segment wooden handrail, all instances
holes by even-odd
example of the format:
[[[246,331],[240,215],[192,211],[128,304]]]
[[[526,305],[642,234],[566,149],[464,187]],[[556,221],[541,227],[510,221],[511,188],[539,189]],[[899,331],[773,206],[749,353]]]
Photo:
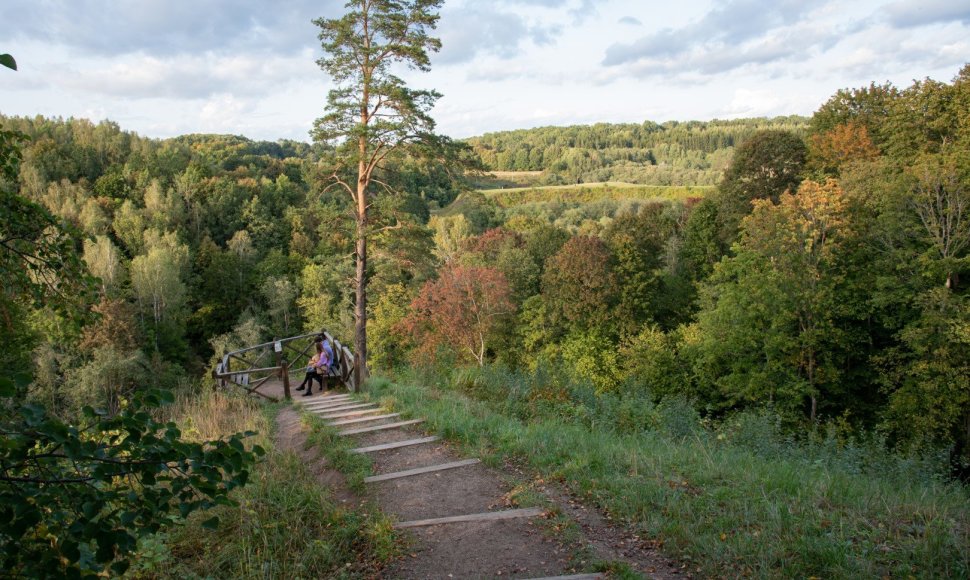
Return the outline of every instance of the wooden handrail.
[[[234,377],[256,373],[277,373],[284,382],[284,393],[289,398],[289,370],[295,366],[304,364],[301,359],[308,358],[313,342],[306,344],[302,350],[289,344],[296,341],[323,336],[331,345],[337,365],[337,379],[350,390],[356,390],[352,377],[355,360],[352,352],[333,337],[328,331],[317,332],[279,339],[224,353],[219,362],[212,371],[212,376],[223,388],[231,384],[238,384]],[[252,386],[240,385],[249,393],[271,398],[255,390],[270,378],[271,374],[261,378]],[[276,353],[276,365],[264,367],[255,366],[265,357]],[[249,368],[235,371],[231,368],[233,360]],[[278,342],[281,346],[281,352],[275,353],[275,346]],[[287,353],[294,357],[290,360],[286,358]]]
[[[249,374],[268,371],[278,371],[283,367],[279,366],[272,367],[267,367],[234,371],[231,371],[219,373],[214,372],[213,375],[214,377],[219,378],[237,375],[245,374]]]

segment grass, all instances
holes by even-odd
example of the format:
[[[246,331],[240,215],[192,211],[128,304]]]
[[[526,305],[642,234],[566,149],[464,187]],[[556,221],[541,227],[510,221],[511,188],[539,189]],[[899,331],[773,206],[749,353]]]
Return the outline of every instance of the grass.
[[[507,208],[524,204],[556,201],[586,203],[607,199],[617,201],[632,199],[645,200],[681,200],[691,197],[703,197],[713,190],[713,186],[669,186],[645,185],[615,182],[579,184],[560,186],[552,186],[481,190],[484,195],[502,207]]]
[[[259,433],[249,444],[260,444],[268,453],[255,468],[247,485],[233,492],[234,506],[220,506],[206,513],[196,514],[167,534],[154,536],[141,542],[138,556],[127,576],[133,578],[374,578],[398,550],[389,519],[373,511],[345,509],[335,502],[331,491],[318,483],[313,474],[296,454],[275,449],[272,442],[274,419],[281,405],[265,406],[238,395],[207,391],[200,395],[182,397],[170,412],[187,437],[200,440],[222,437],[234,432],[252,430]],[[201,522],[216,514],[221,521],[217,530],[202,528]]]
[[[302,416],[303,424],[309,428],[308,443],[318,448],[334,468],[346,475],[348,487],[356,493],[361,494],[365,489],[364,479],[372,474],[372,463],[369,457],[365,454],[350,452],[355,446],[353,439],[338,436],[339,429],[328,425],[318,416],[304,410]]]
[[[791,456],[762,453],[698,424],[689,411],[675,405],[651,410],[660,419],[640,430],[621,430],[600,418],[582,421],[509,408],[509,402],[517,399],[513,393],[502,400],[479,400],[449,388],[446,380],[434,388],[377,379],[371,382],[371,396],[426,417],[429,427],[474,452],[528,463],[540,476],[559,481],[626,524],[657,541],[665,552],[704,576],[805,577],[857,578],[882,577],[965,577],[969,574],[970,506],[966,489],[957,485],[867,472],[854,469],[790,447]]]

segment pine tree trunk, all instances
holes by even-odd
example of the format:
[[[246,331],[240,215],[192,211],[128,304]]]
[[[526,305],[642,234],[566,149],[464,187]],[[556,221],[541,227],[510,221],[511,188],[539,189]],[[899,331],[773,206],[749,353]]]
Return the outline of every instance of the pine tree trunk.
[[[363,227],[359,219],[358,224],[358,237],[356,247],[357,254],[355,279],[356,285],[355,326],[355,369],[354,383],[357,390],[361,390],[369,375],[367,364],[366,306],[366,238],[363,231]]]

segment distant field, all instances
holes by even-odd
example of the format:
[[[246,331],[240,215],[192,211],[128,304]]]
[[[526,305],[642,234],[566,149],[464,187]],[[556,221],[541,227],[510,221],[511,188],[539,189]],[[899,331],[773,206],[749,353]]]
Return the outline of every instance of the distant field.
[[[487,197],[503,207],[511,207],[523,204],[555,201],[584,203],[608,199],[615,200],[638,199],[657,199],[682,200],[691,197],[703,197],[713,190],[714,186],[667,186],[645,185],[616,182],[606,182],[555,186],[533,187],[479,190]]]
[[[491,171],[487,173],[499,179],[508,179],[513,180],[523,178],[533,178],[541,176],[543,172],[541,171]]]
[[[471,182],[476,189],[487,190],[506,188],[531,187],[537,185],[545,172],[539,171],[490,171],[481,176],[473,178]]]

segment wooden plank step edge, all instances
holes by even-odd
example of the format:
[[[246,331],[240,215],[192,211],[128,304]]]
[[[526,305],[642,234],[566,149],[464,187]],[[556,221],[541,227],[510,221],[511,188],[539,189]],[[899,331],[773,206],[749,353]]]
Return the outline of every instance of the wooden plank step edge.
[[[400,416],[400,413],[388,413],[390,414],[379,415],[371,417],[367,417],[341,420],[327,423],[331,426],[336,426],[376,421]]]
[[[423,419],[414,419],[391,424],[362,428],[339,431],[337,435],[344,436],[370,432],[395,428],[421,423],[425,420]]]
[[[311,400],[305,400],[301,403],[306,406],[336,406],[360,403],[365,401],[363,401],[352,399],[348,399],[337,401],[322,401],[310,399]]]
[[[395,479],[461,467],[480,463],[480,459],[468,459],[459,461],[429,466],[402,471],[382,474],[364,478],[364,483],[372,483]]]
[[[311,412],[318,414],[323,414],[367,408],[367,407],[376,408],[379,406],[375,403],[363,403],[359,404],[347,405],[335,407],[308,407],[307,409]]]
[[[587,574],[580,574],[559,576],[535,578],[529,580],[601,580],[607,577],[605,575],[597,573],[591,573]]]
[[[367,453],[393,449],[436,441],[441,438],[437,436],[430,436],[422,438],[413,439],[358,448],[352,449],[349,452],[360,453]]]
[[[375,404],[373,403],[367,403],[355,401],[349,401],[345,403],[321,405],[316,405],[307,403],[303,403],[304,407],[310,410],[317,411],[325,411],[344,410],[348,407],[356,405],[362,405]]]
[[[336,398],[338,397],[318,397],[309,402],[320,404],[335,404],[335,403],[352,401],[354,399],[350,396],[342,397]]]
[[[355,409],[362,409],[366,407],[370,407],[375,410],[379,405],[376,403],[355,403],[351,405],[342,405],[338,407],[323,407],[312,409],[314,413],[318,413],[322,415],[329,413],[341,413],[345,411],[352,411]]]
[[[521,509],[509,510],[437,518],[400,522],[393,524],[392,528],[399,529],[453,523],[510,519],[522,517],[535,517],[543,514],[544,510],[540,508],[525,508]]]
[[[382,412],[384,410],[376,407],[369,409],[353,410],[333,412],[317,412],[316,414],[325,419],[334,419],[353,416],[357,416]]]

